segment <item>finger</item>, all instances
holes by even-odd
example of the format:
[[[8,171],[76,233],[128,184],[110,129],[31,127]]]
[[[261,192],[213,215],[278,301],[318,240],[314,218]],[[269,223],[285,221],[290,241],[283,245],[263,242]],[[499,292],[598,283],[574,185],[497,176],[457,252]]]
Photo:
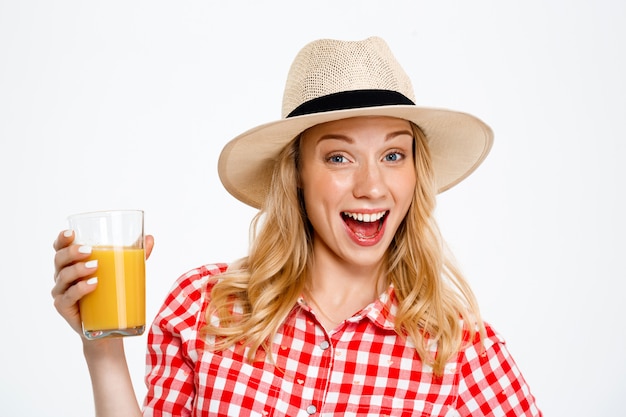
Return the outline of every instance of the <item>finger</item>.
[[[97,285],[97,278],[81,281],[72,286],[66,291],[54,297],[54,307],[59,313],[70,325],[76,331],[80,334],[81,333],[81,324],[80,311],[78,305],[79,300],[96,289]]]
[[[75,262],[72,258],[72,251],[68,250],[74,240],[74,232],[71,230],[65,230],[60,232],[57,237],[53,243],[53,247],[56,252],[54,259],[54,264],[55,268],[54,277],[55,281],[57,280],[57,276],[60,270],[64,266],[71,263]]]
[[[52,296],[55,297],[66,292],[70,288],[78,283],[86,280],[87,278],[92,277],[96,274],[98,265],[97,260],[90,260],[86,262],[78,262],[63,268],[55,275],[55,284],[51,291]]]
[[[65,230],[61,232],[60,232],[56,239],[53,243],[53,248],[57,251],[67,246],[73,242],[74,238],[74,232],[71,230]]]
[[[56,295],[54,303],[55,307],[60,312],[67,311],[69,307],[74,307],[79,300],[96,289],[97,285],[97,278],[96,277],[86,280],[77,282],[65,291]]]
[[[54,261],[55,272],[54,276],[56,281],[61,270],[66,267],[72,265],[85,259],[90,256],[92,249],[90,246],[82,245],[75,245],[73,244],[57,250],[55,254]]]
[[[147,260],[149,258],[151,253],[154,246],[154,237],[151,235],[146,235],[144,245],[146,257]]]

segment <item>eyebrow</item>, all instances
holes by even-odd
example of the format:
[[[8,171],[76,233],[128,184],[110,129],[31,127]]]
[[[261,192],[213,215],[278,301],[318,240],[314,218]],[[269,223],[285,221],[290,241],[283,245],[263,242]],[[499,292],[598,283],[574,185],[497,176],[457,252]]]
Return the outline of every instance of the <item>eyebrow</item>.
[[[344,141],[350,143],[354,143],[354,139],[348,136],[339,134],[327,134],[320,137],[317,141],[318,144],[324,140],[339,140]],[[413,137],[413,133],[408,130],[401,130],[395,131],[390,133],[386,135],[385,141],[390,140],[398,136],[407,135]]]

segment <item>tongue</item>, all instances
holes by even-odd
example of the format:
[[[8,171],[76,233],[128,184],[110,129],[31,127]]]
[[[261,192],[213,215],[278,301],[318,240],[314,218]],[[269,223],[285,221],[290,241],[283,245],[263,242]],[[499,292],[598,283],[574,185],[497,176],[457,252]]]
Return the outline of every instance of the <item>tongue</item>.
[[[371,237],[375,236],[378,231],[379,225],[379,221],[373,222],[362,222],[355,220],[351,218],[346,218],[345,221],[348,226],[353,233],[360,237]]]

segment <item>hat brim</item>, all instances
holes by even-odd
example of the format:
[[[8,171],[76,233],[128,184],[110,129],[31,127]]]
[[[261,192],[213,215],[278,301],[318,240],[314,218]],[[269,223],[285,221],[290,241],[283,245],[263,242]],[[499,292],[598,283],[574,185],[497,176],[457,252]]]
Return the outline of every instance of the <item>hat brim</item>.
[[[305,115],[283,119],[261,125],[245,132],[231,140],[221,152],[218,163],[218,173],[221,181],[228,192],[243,203],[259,209],[262,205],[269,189],[273,168],[278,155],[287,144],[303,131],[318,124],[348,118],[364,116],[391,116],[411,121],[420,127],[425,134],[431,154],[438,192],[442,192],[456,185],[472,173],[482,162],[490,151],[493,141],[493,133],[490,127],[479,119],[469,114],[445,109],[419,107],[412,105],[394,105],[332,111]]]

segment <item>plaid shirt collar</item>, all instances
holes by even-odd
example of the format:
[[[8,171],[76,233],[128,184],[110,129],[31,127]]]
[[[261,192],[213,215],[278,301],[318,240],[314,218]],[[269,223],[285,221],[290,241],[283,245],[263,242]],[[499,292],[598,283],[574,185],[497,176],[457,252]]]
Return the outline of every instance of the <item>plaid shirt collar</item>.
[[[383,330],[390,331],[395,331],[394,325],[394,321],[398,306],[393,285],[392,283],[375,301],[368,305],[345,321],[355,323],[364,319],[368,319],[376,326]],[[308,312],[311,312],[311,309],[303,296],[300,296],[297,302],[299,307]]]

